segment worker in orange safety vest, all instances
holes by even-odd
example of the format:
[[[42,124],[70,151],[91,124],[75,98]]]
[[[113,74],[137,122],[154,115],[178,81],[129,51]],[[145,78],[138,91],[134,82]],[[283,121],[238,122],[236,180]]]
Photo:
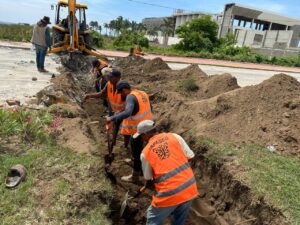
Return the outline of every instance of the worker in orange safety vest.
[[[123,98],[122,97],[120,93],[117,93],[117,89],[116,88],[117,84],[121,79],[121,72],[118,70],[110,68],[103,68],[105,69],[101,71],[107,72],[108,81],[106,85],[100,93],[90,94],[89,94],[85,96],[85,100],[88,99],[94,98],[107,97],[108,98],[109,106],[109,115],[112,116],[117,114],[121,112],[125,109],[125,99]],[[112,145],[115,145],[116,141],[116,138],[122,122],[122,120],[121,120],[114,122],[113,131],[113,136]],[[124,135],[124,144],[125,148],[128,148],[130,137],[130,135]]]
[[[163,224],[164,220],[169,216],[172,215],[172,225],[183,225],[187,215],[193,199],[198,196],[196,181],[188,160],[194,157],[194,153],[189,147],[181,136],[173,133],[157,133],[153,120],[144,120],[137,126],[137,132],[132,138],[137,138],[140,136],[147,145],[142,151],[141,158],[143,173],[146,180],[151,180],[154,184],[155,188],[155,192],[152,198],[152,203],[147,212],[147,225],[158,225]]]
[[[153,116],[150,102],[149,97],[146,93],[140,90],[132,90],[128,82],[121,80],[117,85],[116,89],[120,93],[123,98],[126,98],[126,103],[125,110],[119,114],[107,118],[107,122],[117,122],[123,120],[120,133],[123,135],[131,135],[135,134],[137,130],[137,126],[141,121],[149,119],[153,119]],[[141,152],[143,148],[143,142],[141,138],[133,139],[132,137],[130,140],[131,150],[133,161],[133,173],[127,176],[124,176],[120,179],[127,182],[135,182],[135,183],[139,181],[139,177],[142,173],[140,157]]]

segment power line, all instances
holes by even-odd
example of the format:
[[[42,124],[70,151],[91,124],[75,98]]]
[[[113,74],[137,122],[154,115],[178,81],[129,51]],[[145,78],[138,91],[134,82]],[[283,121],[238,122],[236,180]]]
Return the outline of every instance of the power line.
[[[156,7],[164,8],[168,9],[177,10],[177,8],[174,8],[162,5],[150,3],[145,2],[136,0],[127,0],[129,1],[141,4],[148,5]]]

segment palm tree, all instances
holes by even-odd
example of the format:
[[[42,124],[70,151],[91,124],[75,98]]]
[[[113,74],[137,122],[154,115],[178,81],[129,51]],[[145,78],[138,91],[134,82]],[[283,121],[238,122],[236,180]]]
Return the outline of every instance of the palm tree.
[[[106,35],[107,37],[109,26],[109,24],[108,23],[104,23],[104,27],[106,30]]]
[[[174,19],[170,18],[166,18],[165,17],[164,22],[160,27],[160,31],[161,30],[164,36],[164,45],[167,46],[168,44],[168,39],[170,36],[174,36],[175,30],[175,23]]]

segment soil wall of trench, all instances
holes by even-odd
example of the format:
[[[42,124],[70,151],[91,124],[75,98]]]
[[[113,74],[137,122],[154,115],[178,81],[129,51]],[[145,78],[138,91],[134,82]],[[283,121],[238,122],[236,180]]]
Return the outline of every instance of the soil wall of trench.
[[[292,125],[291,121],[296,120],[299,113],[300,104],[297,95],[300,90],[299,83],[292,78],[285,75],[280,75],[250,89],[252,87],[240,88],[237,84],[236,79],[229,74],[208,77],[198,66],[193,65],[183,70],[173,71],[163,62],[159,59],[148,61],[141,58],[132,57],[118,60],[113,64],[123,72],[123,79],[128,80],[136,88],[146,91],[150,96],[157,122],[163,131],[175,132],[181,134],[188,142],[196,154],[195,159],[191,162],[197,181],[200,194],[193,204],[186,224],[213,225],[236,225],[240,224],[265,225],[270,224],[287,225],[286,219],[280,211],[269,205],[262,199],[253,199],[251,189],[243,184],[234,177],[237,168],[233,166],[230,160],[217,164],[204,157],[204,153],[210,151],[209,146],[195,146],[196,140],[189,136],[187,131],[192,130],[205,137],[205,130],[208,130],[207,137],[215,136],[217,140],[221,141],[227,138],[221,135],[220,129],[213,134],[214,124],[220,125],[223,121],[223,127],[230,126],[226,123],[230,118],[244,120],[242,112],[240,117],[236,111],[236,98],[243,102],[242,109],[246,112],[252,109],[251,101],[259,103],[265,111],[259,110],[264,115],[270,114],[267,118],[271,118],[270,108],[268,104],[272,104],[272,99],[266,97],[273,86],[275,94],[280,88],[282,97],[275,96],[282,114],[273,120],[282,122],[274,123],[266,121],[263,128],[259,126],[259,114],[247,115],[254,120],[258,120],[256,127],[251,127],[253,133],[261,135],[268,134],[259,140],[270,142],[277,134],[270,134],[269,128],[279,126],[283,129],[277,147],[285,154],[291,154],[297,157],[298,137],[294,131],[299,128]],[[72,129],[62,129],[58,139],[63,143],[74,138],[75,134],[80,140],[78,144],[71,146],[81,152],[85,148],[84,152],[104,157],[107,152],[107,142],[104,127],[104,121],[107,111],[100,100],[82,101],[84,94],[92,91],[93,79],[86,75],[76,75],[69,72],[62,71],[61,75],[52,80],[53,85],[38,93],[38,103],[48,105],[53,112],[61,114],[69,124],[74,124]],[[131,164],[124,161],[125,158],[130,158],[130,152],[122,146],[122,140],[119,136],[114,151],[116,157],[109,168],[104,167],[102,172],[107,174],[115,190],[115,197],[108,202],[104,195],[100,198],[111,208],[111,213],[107,216],[112,219],[113,224],[145,224],[146,218],[146,211],[151,202],[151,188],[138,198],[130,200],[122,218],[120,218],[119,212],[122,201],[126,193],[133,194],[144,184],[129,184],[121,181],[120,177],[129,174],[132,169]],[[197,87],[196,91],[186,94],[181,88],[184,81],[192,78]],[[243,137],[236,137],[236,143],[254,142]],[[285,142],[291,146],[289,151],[281,147]],[[239,133],[250,132],[246,128]],[[278,109],[272,105],[277,116]],[[74,131],[66,134],[68,130]],[[170,225],[170,220],[165,222]],[[257,144],[265,144],[258,141]]]

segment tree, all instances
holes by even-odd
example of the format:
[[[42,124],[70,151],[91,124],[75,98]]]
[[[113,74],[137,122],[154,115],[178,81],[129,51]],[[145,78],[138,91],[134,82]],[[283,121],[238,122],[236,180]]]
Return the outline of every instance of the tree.
[[[104,23],[104,27],[106,30],[106,35],[107,37],[109,26],[109,24],[108,23]]]
[[[173,19],[169,18],[165,18],[164,21],[164,23],[160,26],[160,30],[161,30],[164,36],[164,44],[165,46],[169,44],[168,43],[169,36],[174,36],[175,25],[175,21]]]
[[[147,30],[147,34],[150,36],[152,36],[157,37],[158,35],[158,33],[159,29],[157,28],[153,28],[149,30]]]
[[[176,32],[181,39],[180,43],[175,46],[177,49],[190,51],[194,51],[199,52],[204,50],[207,51],[212,52],[214,47],[219,44],[217,34],[218,27],[217,23],[211,20],[211,16],[203,16],[203,17],[195,19],[177,28]]]
[[[97,21],[91,21],[89,25],[90,25],[91,29],[95,31],[99,29],[98,28],[99,26]]]

